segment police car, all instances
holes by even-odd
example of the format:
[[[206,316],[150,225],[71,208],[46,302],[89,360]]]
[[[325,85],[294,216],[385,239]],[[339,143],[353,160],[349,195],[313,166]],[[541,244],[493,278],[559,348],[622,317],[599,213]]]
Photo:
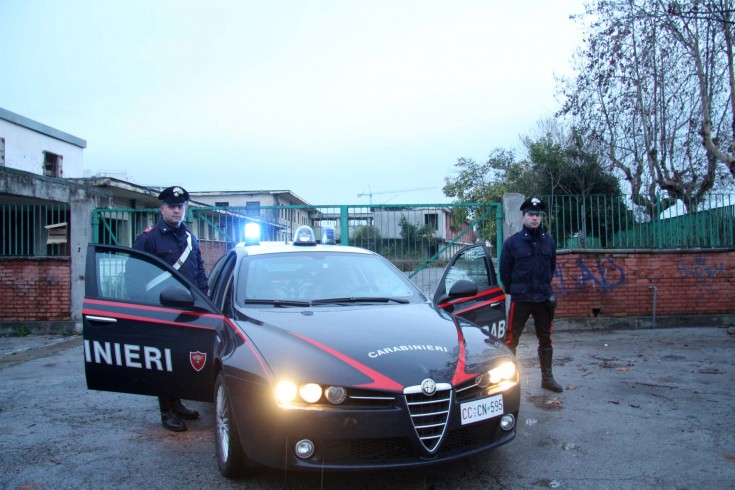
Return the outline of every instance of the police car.
[[[520,402],[520,384],[517,362],[496,334],[504,333],[504,297],[486,249],[480,245],[464,248],[450,261],[432,300],[427,299],[402,272],[378,254],[355,247],[318,243],[311,228],[301,227],[292,243],[239,244],[221,258],[211,272],[209,298],[156,256],[125,247],[91,244],[88,249],[83,322],[85,369],[89,389],[214,402],[216,455],[220,470],[227,477],[237,477],[259,465],[289,470],[357,470],[406,468],[455,460],[505,444],[514,438]]]

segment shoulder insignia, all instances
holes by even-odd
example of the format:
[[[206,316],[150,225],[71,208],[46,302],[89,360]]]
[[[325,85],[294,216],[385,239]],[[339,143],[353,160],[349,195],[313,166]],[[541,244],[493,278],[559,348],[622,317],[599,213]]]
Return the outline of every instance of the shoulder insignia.
[[[148,233],[153,230],[155,226],[150,226],[146,228],[143,232],[144,233]]]

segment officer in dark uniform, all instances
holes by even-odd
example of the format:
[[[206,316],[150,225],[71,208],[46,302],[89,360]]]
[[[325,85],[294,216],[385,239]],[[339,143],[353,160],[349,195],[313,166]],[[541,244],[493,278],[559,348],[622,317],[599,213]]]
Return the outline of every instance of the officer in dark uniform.
[[[156,225],[148,228],[136,239],[133,248],[147,252],[157,256],[180,272],[189,280],[196,285],[206,294],[208,290],[208,283],[199,246],[198,240],[188,230],[183,222],[186,211],[186,205],[190,197],[187,191],[178,186],[165,188],[159,195],[161,216]],[[181,419],[195,420],[200,416],[197,411],[186,408],[179,399],[173,399],[165,397],[159,397],[159,402],[162,424],[166,429],[174,431],[186,431],[186,426]]]
[[[551,285],[556,265],[556,242],[541,225],[545,205],[539,198],[530,198],[523,202],[520,208],[523,215],[523,228],[505,240],[500,257],[500,277],[506,292],[511,298],[508,319],[509,328],[506,344],[515,354],[518,343],[526,322],[532,315],[539,344],[538,351],[542,375],[542,388],[560,393],[564,390],[555,380],[552,373],[553,350],[551,336],[553,315],[556,302]]]

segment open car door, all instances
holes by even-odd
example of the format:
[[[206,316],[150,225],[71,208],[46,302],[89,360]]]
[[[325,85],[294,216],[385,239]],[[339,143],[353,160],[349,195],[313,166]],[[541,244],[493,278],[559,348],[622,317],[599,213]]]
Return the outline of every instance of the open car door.
[[[505,297],[504,293],[499,285],[489,250],[483,245],[473,245],[464,248],[457,252],[450,261],[439,283],[433,299],[434,304],[454,315],[475,323],[500,340],[505,342],[507,335]]]
[[[180,398],[192,400],[211,401],[213,389],[213,353],[223,322],[223,317],[205,295],[176,271],[155,256],[129,248],[96,244],[89,244],[86,261],[85,297],[82,309],[85,368],[88,389]]]

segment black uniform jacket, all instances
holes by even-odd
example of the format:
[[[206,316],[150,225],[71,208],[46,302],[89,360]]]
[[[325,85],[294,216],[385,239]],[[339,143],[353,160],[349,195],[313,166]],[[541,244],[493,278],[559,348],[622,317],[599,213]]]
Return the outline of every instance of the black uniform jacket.
[[[187,229],[183,222],[177,229],[170,226],[160,218],[156,225],[145,230],[135,241],[133,248],[151,253],[173,266],[182,255],[187,247]],[[193,283],[206,293],[208,289],[208,282],[198,240],[191,234],[192,249],[185,261],[178,270]]]
[[[530,230],[524,225],[522,229],[505,240],[502,249],[500,259],[500,277],[506,293],[511,295],[513,301],[522,301],[539,302],[546,301],[552,294],[551,282],[553,277],[556,265],[556,241],[540,226],[536,231]]]

